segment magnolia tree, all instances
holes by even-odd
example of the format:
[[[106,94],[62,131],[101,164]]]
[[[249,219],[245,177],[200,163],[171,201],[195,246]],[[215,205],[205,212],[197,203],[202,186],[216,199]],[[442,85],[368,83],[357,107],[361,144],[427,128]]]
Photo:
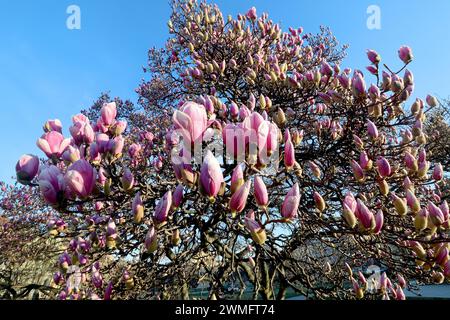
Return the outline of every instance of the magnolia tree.
[[[405,68],[414,59],[411,49],[404,45],[398,52],[401,63],[397,71],[381,63],[381,57],[373,50],[366,51],[369,65],[364,72],[341,67],[346,47],[340,47],[328,28],[315,35],[291,27],[286,33],[264,13],[260,15],[255,8],[234,18],[224,18],[217,6],[193,1],[174,0],[168,26],[171,35],[164,49],[149,51],[149,81],[142,82],[138,89],[140,108],[128,105],[130,112],[119,115],[117,103],[107,101],[88,115],[75,115],[69,128],[70,136],[64,136],[60,120],[49,120],[37,144],[47,158],[42,161],[31,155],[22,156],[16,167],[19,182],[38,188],[42,197],[58,214],[65,227],[62,231],[53,220],[47,224],[55,237],[66,237],[68,246],[57,262],[59,270],[54,276],[60,299],[102,299],[119,298],[174,299],[195,297],[193,289],[200,287],[207,289],[209,299],[224,298],[230,286],[239,288],[241,294],[250,291],[254,298],[283,299],[289,290],[314,299],[405,299],[404,288],[432,282],[441,283],[450,278],[449,245],[449,208],[441,193],[444,183],[442,166],[427,159],[427,135],[423,129],[427,111],[438,104],[433,96],[408,102],[414,88],[413,73]]]

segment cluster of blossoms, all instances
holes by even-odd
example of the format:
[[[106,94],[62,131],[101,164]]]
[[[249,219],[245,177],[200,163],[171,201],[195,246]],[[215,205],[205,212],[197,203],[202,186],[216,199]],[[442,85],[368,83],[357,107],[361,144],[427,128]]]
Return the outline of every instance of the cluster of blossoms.
[[[210,297],[214,297],[231,274],[245,273],[266,298],[274,297],[273,287],[266,282],[270,274],[299,292],[309,286],[319,298],[332,294],[320,278],[325,278],[340,288],[332,297],[376,295],[385,298],[403,299],[406,285],[402,272],[409,278],[432,279],[439,284],[450,277],[448,232],[450,228],[448,204],[441,196],[444,173],[441,165],[427,160],[427,137],[423,129],[427,109],[437,106],[436,98],[416,99],[408,112],[403,107],[415,88],[413,73],[405,68],[414,58],[410,47],[400,47],[399,57],[405,66],[398,72],[380,70],[381,56],[371,49],[366,53],[371,64],[367,69],[377,81],[369,86],[362,70],[340,69],[340,56],[333,51],[334,42],[328,38],[323,44],[300,28],[284,32],[264,14],[259,17],[255,8],[226,23],[217,7],[192,1],[180,1],[168,25],[173,36],[165,47],[169,59],[151,68],[161,76],[137,90],[155,109],[159,106],[152,94],[163,80],[176,89],[180,86],[191,92],[176,99],[165,114],[168,124],[152,132],[144,130],[126,132],[127,122],[118,120],[115,103],[104,104],[95,123],[82,114],[72,117],[71,138],[64,138],[60,120],[49,120],[44,126],[45,133],[36,143],[48,158],[41,163],[36,156],[24,155],[16,165],[18,182],[38,186],[45,201],[60,212],[63,220],[48,223],[53,235],[61,234],[67,223],[75,226],[75,236],[59,260],[60,269],[53,281],[62,287],[59,298],[110,298],[113,292],[135,288],[138,275],[151,267],[152,285],[159,286],[163,298],[168,280],[178,282],[182,291],[191,277],[201,278],[198,269],[219,271],[221,262],[231,271],[220,273],[217,283],[210,277]],[[391,267],[387,272],[400,279],[395,286],[384,273],[374,291],[361,272],[356,281],[349,266],[350,278],[342,272],[344,263],[360,268],[370,258]],[[171,83],[173,77],[163,73],[163,64],[179,71],[178,83]],[[180,270],[183,264],[195,265],[187,277]],[[115,269],[115,274],[102,275],[103,264]],[[118,265],[124,260],[132,261],[128,267]],[[113,261],[100,262],[108,253]],[[319,270],[328,265],[325,277]],[[210,263],[201,262],[212,257]]]

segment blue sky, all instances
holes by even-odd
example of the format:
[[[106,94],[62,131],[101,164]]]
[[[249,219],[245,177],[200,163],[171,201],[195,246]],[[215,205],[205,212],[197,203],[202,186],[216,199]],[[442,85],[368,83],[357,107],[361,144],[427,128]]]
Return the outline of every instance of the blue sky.
[[[0,130],[2,155],[0,159],[0,180],[10,181],[16,160],[22,153],[32,153],[42,155],[35,145],[36,139],[41,135],[43,123],[50,118],[62,119],[66,135],[71,115],[88,106],[104,91],[110,91],[112,95],[137,100],[134,91],[143,75],[142,67],[146,62],[148,48],[162,46],[168,35],[166,25],[170,12],[168,0],[74,0],[70,1],[60,0],[0,0],[0,91],[1,97],[0,116],[2,120]],[[384,61],[395,69],[401,65],[396,53],[399,46],[406,44],[413,48],[415,60],[409,68],[415,74],[416,88],[415,95],[423,97],[430,92],[444,98],[450,95],[450,88],[447,77],[450,73],[450,36],[448,24],[450,17],[450,0],[419,1],[353,0],[330,1],[320,0],[215,0],[225,15],[245,12],[250,6],[256,6],[259,12],[268,12],[273,20],[282,24],[283,28],[303,26],[306,32],[318,32],[320,24],[329,26],[340,42],[351,44],[343,66],[363,69],[367,64],[365,50],[371,47],[380,53]],[[67,7],[72,4],[78,5],[81,10],[81,30],[66,29]],[[366,11],[369,5],[377,5],[381,10],[381,30],[369,30],[366,26],[368,15]]]

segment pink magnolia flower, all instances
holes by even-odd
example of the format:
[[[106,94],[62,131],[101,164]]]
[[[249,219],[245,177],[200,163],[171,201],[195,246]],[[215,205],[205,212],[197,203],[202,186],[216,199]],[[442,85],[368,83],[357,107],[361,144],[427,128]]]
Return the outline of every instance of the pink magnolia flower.
[[[64,176],[58,167],[52,165],[43,169],[40,173],[38,179],[40,190],[46,202],[52,205],[58,204],[64,195],[65,184],[64,180]]]
[[[110,130],[111,131],[113,135],[117,136],[120,135],[126,130],[127,126],[127,121],[121,120],[119,120],[115,122],[113,126]]]
[[[425,149],[423,148],[422,147],[419,151],[418,160],[420,162],[425,162],[427,159],[427,154]]]
[[[62,159],[67,162],[69,163],[73,163],[81,159],[81,154],[80,149],[71,145],[69,145],[66,149],[62,155]]]
[[[247,118],[251,113],[251,111],[244,105],[243,104],[239,110],[239,119],[242,121],[246,119],[244,118]]]
[[[108,131],[108,125],[106,125],[103,121],[101,117],[99,117],[94,127],[94,131],[98,133],[107,133]]]
[[[207,127],[207,115],[206,110],[204,106],[193,102],[186,102],[180,109],[175,111],[173,115],[173,121],[175,125],[176,129],[181,130],[184,138],[190,143],[195,143],[201,141],[203,134]]]
[[[371,99],[375,101],[379,98],[380,98],[381,93],[380,92],[380,88],[379,90],[378,86],[372,84],[369,88],[368,92]]]
[[[403,182],[403,186],[405,189],[406,190],[412,190],[410,191],[414,192],[414,185],[411,180],[410,180],[408,176],[406,177],[405,178]]]
[[[256,202],[259,207],[264,208],[267,206],[268,202],[268,194],[266,186],[263,180],[260,176],[256,176],[254,182],[254,190],[255,198]]]
[[[133,188],[135,181],[134,176],[129,168],[125,168],[121,179],[123,189],[124,187],[125,191],[127,191],[131,190]]]
[[[413,85],[414,83],[414,76],[412,72],[408,70],[405,70],[405,74],[404,75],[403,80],[406,86],[407,85]]]
[[[237,117],[239,113],[239,109],[236,103],[232,102],[229,107],[229,112],[232,117],[235,118]]]
[[[253,111],[255,109],[256,103],[256,99],[253,93],[250,93],[249,98],[247,102],[247,107],[248,105],[249,110]]]
[[[409,169],[415,171],[418,169],[418,164],[416,159],[411,153],[407,152],[405,152],[404,163],[405,161],[405,166]]]
[[[352,159],[350,163],[351,165],[352,170],[356,180],[358,181],[362,181],[365,177],[363,169],[360,166],[356,161]]]
[[[47,122],[45,123],[43,128],[45,132],[56,131],[60,133],[62,133],[62,124],[60,120],[58,119],[55,119],[51,120],[47,120]]]
[[[178,208],[181,204],[183,200],[184,192],[184,188],[182,184],[179,184],[175,190],[173,194],[172,201],[172,205],[174,208]]]
[[[392,81],[392,76],[388,73],[384,71],[382,73],[382,80],[383,80],[382,84],[384,89],[389,89],[391,85]]]
[[[18,182],[26,185],[30,183],[37,174],[39,167],[39,158],[33,155],[25,154],[27,155],[22,155],[16,164],[16,174]]]
[[[107,174],[104,168],[102,167],[100,167],[98,171],[98,176],[97,181],[100,185],[104,186],[104,185],[107,180]]]
[[[372,212],[361,200],[357,199],[357,204],[356,215],[359,221],[360,221],[364,228],[369,229],[371,228],[373,223],[375,222],[373,213]]]
[[[243,211],[246,205],[251,185],[251,181],[249,180],[243,184],[232,196],[230,200],[230,208],[232,212],[232,214],[239,213]]]
[[[266,233],[265,231],[259,222],[254,219],[254,218],[246,216],[245,219],[245,223],[246,227],[249,231],[253,239],[257,244],[261,245],[265,243],[266,239]]]
[[[298,146],[302,141],[304,136],[304,130],[302,130],[298,131],[298,130],[294,128],[292,131],[291,135],[292,141],[294,144],[294,146]]]
[[[406,214],[407,212],[407,203],[406,199],[404,199],[398,196],[394,193],[392,191],[391,196],[392,200],[395,208],[398,214],[402,216]]]
[[[436,257],[435,255],[436,263],[439,265],[444,266],[447,261],[449,260],[449,255],[448,257],[449,251],[449,249],[445,246],[441,246],[440,248],[436,250],[437,252]]]
[[[412,51],[410,47],[406,46],[402,46],[398,51],[399,58],[406,64],[412,61],[413,57]]]
[[[99,201],[96,201],[94,205],[94,210],[99,211],[101,211],[104,207],[104,203]]]
[[[310,169],[312,174],[319,180],[322,174],[320,167],[315,163],[312,161],[308,161],[308,165]]]
[[[383,226],[384,220],[384,215],[382,210],[378,210],[376,215],[375,216],[375,227],[374,232],[375,234],[379,234],[380,233]]]
[[[269,130],[267,138],[267,151],[269,155],[273,153],[278,147],[278,141],[279,129],[277,125],[273,122],[270,122],[269,125]]]
[[[378,74],[378,68],[377,68],[373,66],[367,66],[366,68],[371,74],[376,75]]]
[[[352,79],[352,91],[354,96],[356,97],[363,96],[365,93],[366,87],[364,79],[361,73],[356,71]]]
[[[74,116],[73,119],[73,124],[69,129],[75,143],[75,144],[79,145],[83,143],[85,143],[89,144],[93,142],[95,138],[95,134],[93,129],[89,122],[89,119],[82,117],[78,116]]]
[[[132,203],[132,211],[134,216],[134,220],[136,223],[140,223],[144,215],[144,206],[140,192],[137,192],[135,196]]]
[[[102,107],[100,113],[101,111],[101,119],[104,125],[109,126],[113,124],[117,115],[117,109],[115,101],[110,103],[105,103]]]
[[[333,70],[329,64],[325,61],[324,60],[321,64],[320,71],[321,74],[325,76],[331,76],[333,74]]]
[[[286,167],[288,170],[292,169],[295,163],[295,150],[289,134],[289,139],[285,142],[285,146],[284,150],[285,152],[284,159],[284,163]]]
[[[321,195],[317,192],[315,191],[313,194],[313,196],[316,208],[321,212],[325,210],[326,205],[325,201]]]
[[[59,158],[68,146],[70,143],[70,139],[64,139],[63,135],[56,131],[52,131],[45,133],[42,137],[38,139],[37,144],[38,147],[50,158],[54,156]]]
[[[115,156],[120,156],[122,153],[124,146],[125,140],[123,136],[121,135],[109,140],[107,145],[107,149]]]
[[[113,239],[117,238],[117,228],[115,223],[113,219],[111,217],[108,221],[106,228],[106,235],[108,238]]]
[[[72,121],[73,123],[80,122],[89,122],[89,119],[84,114],[80,113],[78,114],[77,114],[72,117]]]
[[[247,18],[252,19],[250,20],[255,20],[257,17],[257,12],[255,7],[253,7],[249,9],[246,14]]]
[[[131,144],[128,150],[128,155],[129,153],[130,158],[136,159],[141,151],[142,150],[142,146],[140,144],[134,143],[132,144]]]
[[[354,143],[359,149],[363,149],[364,148],[364,144],[360,137],[356,135],[353,135],[353,139]]]
[[[414,192],[408,189],[406,192],[406,196],[407,204],[413,212],[419,212],[420,210],[420,202],[415,195]]]
[[[350,86],[351,82],[349,77],[345,74],[342,74],[338,76],[338,80],[340,84],[343,88],[348,89]]]
[[[367,50],[367,56],[370,62],[374,64],[378,64],[381,60],[381,57],[376,51],[372,50]]]
[[[71,191],[76,195],[82,198],[89,196],[92,192],[94,188],[97,176],[96,170],[91,165],[88,161],[84,160],[78,160],[69,167],[64,177],[65,182]]]
[[[343,203],[345,205],[354,213],[356,210],[357,206],[357,202],[354,196],[351,192],[348,192],[345,197]]]
[[[376,163],[377,163],[377,170],[380,176],[383,177],[389,177],[391,174],[392,173],[390,165],[387,159],[383,157],[379,157]]]
[[[282,205],[281,211],[282,217],[288,220],[297,217],[297,211],[299,206],[301,195],[300,197],[300,193],[298,183],[295,183],[295,184],[289,191],[286,196]]]
[[[402,286],[397,285],[396,288],[396,300],[405,300],[406,298],[404,293],[401,287]]]
[[[206,96],[204,99],[204,100],[203,104],[207,112],[210,114],[214,113],[214,104],[210,96]]]
[[[439,163],[437,164],[436,164],[433,171],[433,176],[432,174],[433,179],[437,181],[441,181],[443,178],[443,168],[441,164]]]
[[[242,167],[239,163],[235,168],[232,173],[231,180],[231,193],[234,194],[244,183],[244,175],[242,169]]]
[[[434,225],[438,226],[445,222],[445,218],[440,208],[433,203],[434,202],[429,201],[428,204],[427,208],[429,212],[430,217]]]
[[[155,229],[154,226],[150,226],[145,238],[144,245],[147,252],[151,253],[155,251],[156,251],[158,245],[157,240],[157,234]]]
[[[99,153],[105,153],[111,150],[108,149],[111,147],[110,140],[109,136],[107,134],[103,133],[97,133],[96,138],[95,137],[96,142],[95,142]]]
[[[362,169],[370,169],[372,162],[369,158],[366,152],[364,151],[360,153],[360,159],[359,163]]]
[[[368,120],[367,121],[367,129],[369,136],[373,138],[373,139],[377,139],[379,135],[377,127],[372,121]]]
[[[221,185],[224,180],[221,168],[219,163],[210,150],[207,151],[207,152],[200,170],[200,180],[201,186],[204,192],[208,197],[212,198],[216,197],[220,190]]]
[[[157,222],[161,223],[167,220],[170,209],[172,205],[172,194],[171,189],[164,194],[164,195],[162,199],[161,198],[155,208],[155,213],[154,217]]]
[[[381,290],[385,290],[387,286],[387,278],[388,280],[386,273],[387,272],[383,272],[380,277],[379,280],[379,287]]]

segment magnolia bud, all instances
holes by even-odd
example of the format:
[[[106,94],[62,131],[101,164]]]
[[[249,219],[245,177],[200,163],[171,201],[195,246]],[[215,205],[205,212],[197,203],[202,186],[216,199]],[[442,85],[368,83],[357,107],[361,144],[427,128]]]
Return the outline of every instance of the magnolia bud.
[[[324,200],[321,195],[317,192],[314,192],[314,195],[313,195],[316,207],[317,208],[319,212],[323,212],[325,210],[326,206],[326,204]]]
[[[134,184],[134,177],[130,169],[126,168],[124,171],[124,172],[121,179],[123,189],[126,191],[130,191],[133,188]]]
[[[393,193],[392,192],[392,197],[393,203],[397,213],[401,216],[404,216],[407,212],[407,205],[406,200],[399,197]]]
[[[148,253],[151,253],[157,250],[158,244],[157,239],[157,235],[154,227],[152,226],[151,226],[148,231],[145,238],[144,245]]]
[[[355,179],[359,182],[363,181],[365,178],[365,176],[363,170],[360,166],[355,160],[351,160],[351,168],[352,168]]]
[[[438,102],[436,98],[434,96],[428,95],[427,94],[426,100],[427,104],[431,107],[433,107],[437,106]]]
[[[140,192],[138,192],[135,196],[132,203],[132,209],[134,217],[134,222],[139,224],[142,220],[144,216],[144,208]]]
[[[411,190],[407,190],[406,193],[406,197],[408,206],[410,207],[411,211],[415,213],[420,211],[420,203],[415,195]]]
[[[379,135],[377,127],[372,121],[368,120],[367,121],[367,131],[370,137],[374,138],[372,139],[377,139]]]
[[[231,193],[234,194],[244,183],[244,178],[242,169],[241,165],[237,165],[235,169],[233,170],[231,178]]]
[[[343,206],[343,216],[346,222],[350,228],[354,228],[356,226],[357,222],[356,217],[352,209],[345,204]]]
[[[274,117],[274,121],[279,127],[283,127],[286,122],[286,117],[284,111],[280,108],[278,108],[278,110],[275,116]]]
[[[236,213],[239,213],[243,211],[246,205],[251,185],[251,181],[249,180],[243,184],[232,196],[230,200],[230,207],[233,217],[234,217]]]
[[[402,46],[398,51],[399,58],[406,64],[412,61],[413,57],[412,51],[410,47],[406,46]]]
[[[385,196],[389,194],[390,189],[389,184],[385,181],[387,180],[383,179],[377,181],[380,191],[381,194]]]

